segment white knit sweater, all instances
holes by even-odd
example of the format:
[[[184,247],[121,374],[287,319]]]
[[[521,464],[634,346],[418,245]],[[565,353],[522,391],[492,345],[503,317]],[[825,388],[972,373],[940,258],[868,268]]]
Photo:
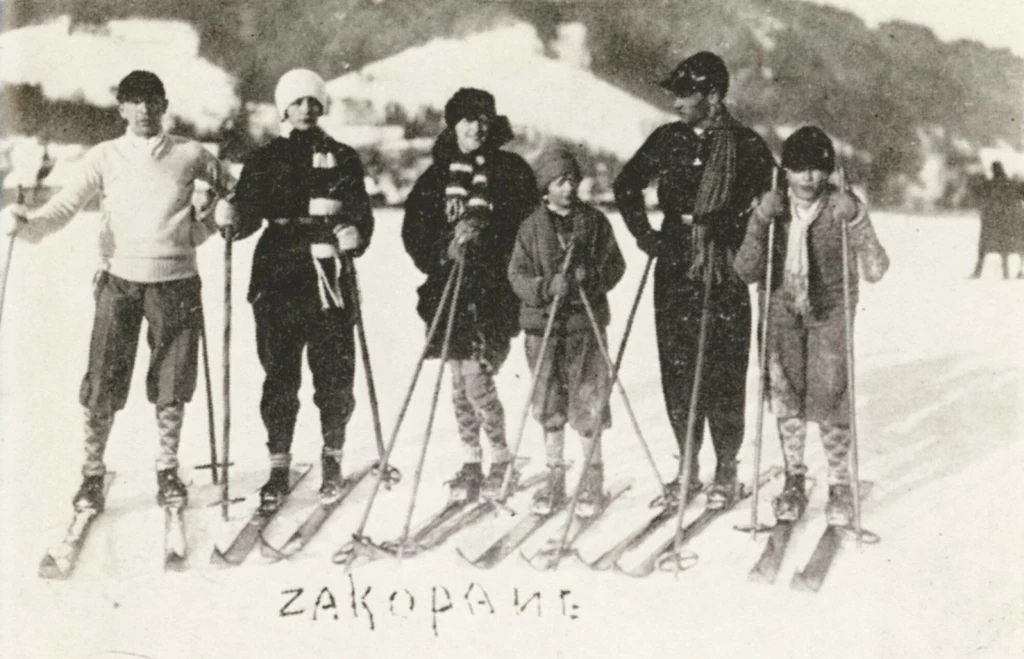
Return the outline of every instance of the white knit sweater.
[[[217,230],[211,219],[195,221],[191,202],[196,178],[206,181],[218,196],[224,196],[231,187],[231,180],[216,158],[198,142],[165,134],[146,139],[127,131],[121,137],[98,144],[86,153],[70,183],[43,206],[29,214],[29,223],[18,232],[18,237],[33,243],[66,225],[96,193],[101,193],[102,214],[99,246],[104,270],[130,281],[150,283],[188,278],[197,275],[195,248]]]

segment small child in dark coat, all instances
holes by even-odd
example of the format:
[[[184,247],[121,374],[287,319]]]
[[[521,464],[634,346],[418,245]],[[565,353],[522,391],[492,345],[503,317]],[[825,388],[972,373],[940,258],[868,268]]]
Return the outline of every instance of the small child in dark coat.
[[[876,235],[863,203],[852,193],[838,189],[827,181],[835,166],[834,147],[825,132],[810,125],[795,132],[784,142],[782,162],[789,188],[769,191],[762,197],[749,222],[746,236],[733,265],[744,282],[764,284],[768,228],[773,219],[777,224],[773,249],[772,289],[769,293],[768,366],[771,405],[777,419],[786,471],[784,491],[775,502],[775,514],[779,520],[796,520],[806,508],[804,451],[807,421],[817,422],[828,463],[829,498],[826,513],[830,524],[849,525],[853,510],[848,459],[851,443],[845,335],[842,223],[847,223],[850,242],[849,275],[852,311],[856,308],[858,271],[870,282],[879,281],[889,267],[889,260]]]
[[[534,415],[545,431],[546,459],[549,470],[548,481],[535,494],[531,509],[544,515],[565,502],[564,428],[567,422],[580,434],[585,455],[594,451],[589,468],[583,474],[577,512],[582,518],[595,515],[603,500],[603,464],[600,447],[601,432],[612,425],[607,403],[611,384],[610,370],[600,347],[607,343],[605,330],[610,318],[606,295],[620,280],[626,267],[606,216],[578,199],[577,190],[581,177],[578,161],[566,147],[558,146],[545,150],[534,165],[543,202],[521,225],[508,270],[509,281],[520,300],[520,324],[525,332],[526,356],[532,372],[541,370],[532,401]],[[556,297],[559,301],[551,335],[541,356],[543,334]],[[594,314],[593,323],[588,316],[584,295]]]

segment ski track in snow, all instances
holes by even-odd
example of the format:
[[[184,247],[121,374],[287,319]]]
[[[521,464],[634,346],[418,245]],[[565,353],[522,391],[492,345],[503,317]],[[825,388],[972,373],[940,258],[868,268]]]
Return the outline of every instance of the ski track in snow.
[[[478,546],[511,520],[490,519],[427,555],[357,568],[350,579],[329,558],[354,530],[367,502],[368,488],[359,489],[298,556],[270,565],[256,547],[244,565],[222,571],[208,564],[214,541],[224,548],[250,512],[266,471],[264,434],[258,411],[261,382],[246,291],[254,239],[235,246],[233,307],[231,485],[233,495],[248,497],[222,522],[209,472],[191,467],[210,461],[202,381],[186,417],[181,457],[192,500],[186,514],[190,554],[185,573],[162,573],[162,513],[154,502],[155,421],[143,391],[148,350],[142,340],[128,405],[118,416],[106,458],[118,475],[70,582],[45,582],[34,575],[42,552],[64,534],[82,455],[77,391],[89,343],[95,216],[85,215],[40,245],[15,248],[0,337],[0,571],[3,575],[1,645],[24,657],[238,657],[352,654],[443,656],[467,651],[490,656],[613,656],[686,654],[703,657],[1020,656],[1024,649],[1023,443],[1024,343],[1020,332],[1024,282],[998,280],[993,261],[981,281],[965,280],[973,264],[978,219],[875,213],[875,224],[894,266],[879,285],[863,285],[856,326],[861,476],[876,485],[863,505],[864,526],[880,534],[883,543],[860,551],[845,546],[819,595],[790,592],[789,576],[807,560],[823,524],[824,464],[816,427],[808,434],[807,463],[818,480],[804,526],[796,533],[775,587],[744,581],[763,545],[731,530],[751,517],[747,504],[724,516],[691,544],[700,561],[677,580],[664,573],[640,580],[564,565],[558,573],[536,573],[514,556],[489,573],[458,566],[454,546]],[[373,245],[357,265],[386,442],[423,342],[423,327],[413,310],[420,277],[401,248],[401,212],[381,209]],[[663,479],[674,476],[676,449],[660,389],[649,282],[620,374]],[[598,524],[612,544],[611,535],[632,528],[658,489],[617,394],[611,399],[615,425],[605,439],[606,482],[632,477],[634,485]],[[378,541],[401,535],[437,363],[427,362],[392,458],[406,477],[391,492],[381,490],[365,531]],[[446,377],[412,524],[441,507],[459,452]],[[221,394],[222,242],[214,238],[199,251],[219,436]],[[617,216],[612,219],[629,268],[612,295],[611,346],[616,349],[644,262]],[[530,380],[519,338],[498,380],[511,436],[515,436]],[[314,467],[265,536],[273,545],[282,543],[314,504],[320,475]],[[346,472],[374,458],[372,426],[360,367]],[[318,422],[306,373],[295,443],[296,461],[318,462]],[[752,475],[757,355],[752,355],[741,479]],[[540,430],[530,417],[522,444],[528,473],[544,465]],[[542,615],[514,613],[513,590],[542,592]],[[762,466],[781,463],[773,417],[766,413]],[[432,586],[446,586],[455,608],[439,615],[435,637],[430,608]],[[303,615],[281,618],[282,590],[306,588]],[[388,594],[405,589],[416,596],[415,610],[390,613]],[[311,620],[315,594],[327,585],[339,607]],[[375,630],[351,597],[351,587],[370,588]],[[780,488],[776,480],[763,488],[758,517],[771,522],[770,499]],[[574,484],[582,457],[572,431],[566,445]],[[702,478],[713,475],[714,452],[707,440],[700,456]],[[525,547],[536,548],[562,528],[551,521]],[[579,604],[578,620],[562,615],[561,590]],[[480,604],[473,582],[487,591],[495,613]]]

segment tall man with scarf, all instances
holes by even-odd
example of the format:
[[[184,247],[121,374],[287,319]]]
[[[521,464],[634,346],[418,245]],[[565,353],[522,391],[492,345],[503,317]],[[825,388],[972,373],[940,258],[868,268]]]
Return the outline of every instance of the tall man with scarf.
[[[271,476],[261,490],[261,505],[272,509],[279,506],[288,491],[292,441],[298,412],[303,349],[307,355],[314,386],[314,402],[319,409],[323,443],[321,500],[326,504],[338,500],[342,491],[341,460],[347,425],[355,405],[353,390],[355,364],[353,299],[344,262],[365,252],[373,234],[374,220],[364,182],[364,171],[356,150],[326,135],[316,124],[328,104],[324,81],[314,71],[295,69],[283,74],[275,89],[275,102],[282,121],[282,134],[247,158],[232,205],[220,202],[215,212],[218,225],[233,227],[235,239],[244,239],[267,223],[254,252],[248,297],[254,312],[258,356],[265,373],[260,409],[268,437]]]
[[[433,163],[417,181],[406,202],[402,235],[406,251],[427,279],[419,288],[418,312],[427,324],[435,317],[449,273],[459,259],[466,263],[447,355],[453,378],[453,400],[463,452],[463,466],[449,483],[452,500],[468,500],[498,492],[511,455],[507,447],[504,411],[493,379],[509,353],[511,340],[519,331],[519,301],[506,277],[519,226],[540,202],[532,170],[520,156],[500,149],[513,137],[507,118],[496,114],[494,97],[486,91],[463,87],[445,105],[446,128],[433,147]],[[482,467],[481,429],[491,444],[490,468],[485,479]],[[444,331],[437,332],[427,355],[440,357]]]
[[[708,507],[719,508],[729,505],[738,496],[737,459],[744,432],[745,385],[750,341],[751,313],[747,286],[736,277],[731,268],[732,256],[742,242],[751,204],[770,186],[774,161],[768,145],[753,131],[732,118],[723,102],[729,87],[729,74],[723,61],[711,52],[700,52],[684,60],[660,85],[675,95],[674,107],[682,120],[658,127],[618,175],[614,187],[617,204],[640,249],[657,259],[654,286],[655,320],[664,396],[673,432],[683,455],[698,345],[705,267],[714,270],[704,367],[698,403],[691,480],[684,496],[678,478],[668,485],[671,492],[688,499],[701,489],[697,459],[707,419],[717,459],[714,481],[708,492]],[[655,180],[664,217],[660,230],[653,229],[647,216],[642,191]]]

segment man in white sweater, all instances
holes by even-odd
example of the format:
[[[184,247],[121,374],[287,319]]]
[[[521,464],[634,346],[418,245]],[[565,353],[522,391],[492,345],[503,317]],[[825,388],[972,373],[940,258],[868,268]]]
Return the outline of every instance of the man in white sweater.
[[[85,155],[72,181],[42,207],[32,211],[19,204],[5,207],[2,231],[32,244],[65,226],[94,195],[100,193],[102,212],[99,239],[101,265],[93,286],[96,305],[88,365],[79,396],[84,412],[85,447],[84,480],[73,501],[76,509],[103,510],[104,451],[116,413],[126,404],[143,317],[148,323],[147,337],[151,352],[146,381],[148,399],[155,405],[160,447],[156,462],[159,505],[185,505],[188,493],[177,473],[177,454],[185,406],[196,389],[198,343],[201,332],[201,286],[194,249],[218,230],[211,217],[197,218],[191,202],[196,178],[207,182],[219,197],[228,194],[232,181],[217,159],[197,142],[164,133],[161,122],[168,105],[162,81],[149,71],[134,71],[122,79],[117,89],[118,111],[128,124],[124,135],[96,145]]]

